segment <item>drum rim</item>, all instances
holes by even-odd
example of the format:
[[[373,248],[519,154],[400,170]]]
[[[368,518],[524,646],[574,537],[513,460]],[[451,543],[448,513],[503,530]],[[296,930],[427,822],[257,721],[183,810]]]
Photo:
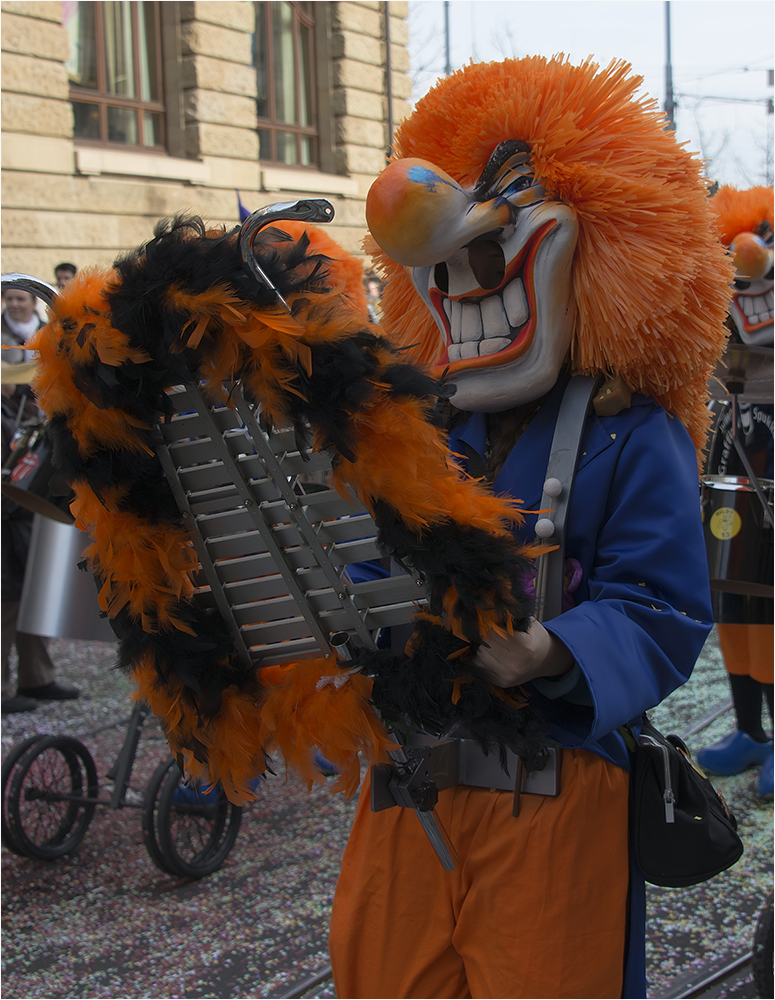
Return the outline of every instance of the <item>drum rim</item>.
[[[703,485],[723,490],[732,491],[756,492],[752,482],[748,477],[736,476],[704,475],[702,478]],[[763,491],[768,491],[772,492],[775,485],[774,480],[764,479],[759,479],[758,482]]]

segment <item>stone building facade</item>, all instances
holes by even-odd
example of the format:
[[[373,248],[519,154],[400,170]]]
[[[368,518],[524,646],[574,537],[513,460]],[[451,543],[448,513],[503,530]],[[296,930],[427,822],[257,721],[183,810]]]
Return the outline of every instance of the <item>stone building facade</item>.
[[[1,3],[2,71],[2,272],[21,271],[53,282],[53,267],[68,260],[80,267],[109,264],[117,254],[149,239],[156,220],[189,210],[216,224],[238,221],[237,190],[247,210],[309,196],[329,198],[337,212],[331,234],[349,250],[358,254],[365,231],[364,203],[370,183],[385,164],[390,129],[409,111],[407,2],[254,3],[250,2],[165,2],[158,4],[79,4],[40,1]],[[132,92],[132,105],[119,66],[122,51],[131,63],[131,17],[134,25],[134,68],[146,81],[149,58],[158,68],[157,93]],[[94,17],[103,48],[101,78],[78,90],[73,48],[84,66],[94,41]],[[293,117],[279,106],[305,86],[309,105],[285,133],[283,123]],[[274,80],[276,109],[267,112],[267,79]],[[115,120],[132,124],[134,143],[112,125]],[[302,56],[307,62],[283,81],[282,70]],[[155,16],[156,35],[148,42],[148,26]]]

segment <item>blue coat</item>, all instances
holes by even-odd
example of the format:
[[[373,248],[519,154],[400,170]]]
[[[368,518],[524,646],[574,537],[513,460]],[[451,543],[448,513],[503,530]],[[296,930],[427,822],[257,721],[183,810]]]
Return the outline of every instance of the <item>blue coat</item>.
[[[700,512],[700,496],[695,449],[683,424],[651,399],[634,394],[631,407],[612,417],[588,416],[568,517],[565,555],[580,562],[582,574],[573,607],[544,625],[567,645],[577,664],[570,682],[535,682],[531,687],[531,701],[547,721],[551,735],[567,747],[583,747],[629,770],[629,758],[617,727],[632,721],[636,727],[642,712],[655,706],[688,678],[712,625],[708,571]],[[540,505],[551,442],[566,381],[560,380],[515,445],[494,484],[495,492],[521,500],[525,509],[536,511]],[[645,888],[642,876],[633,865],[631,884],[631,927],[623,997],[645,997]],[[449,434],[452,452],[464,455],[466,444],[483,457],[486,445],[486,415],[475,412]],[[526,541],[533,541],[536,513],[528,514],[518,534]]]

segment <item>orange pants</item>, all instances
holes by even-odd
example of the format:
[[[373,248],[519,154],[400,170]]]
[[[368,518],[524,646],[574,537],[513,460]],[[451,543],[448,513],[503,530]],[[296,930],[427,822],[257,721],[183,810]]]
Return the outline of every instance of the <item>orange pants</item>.
[[[772,624],[717,624],[719,643],[728,673],[738,675],[747,675],[763,684],[773,684],[773,664],[775,628]]]
[[[412,810],[397,807],[375,814],[370,811],[368,781],[363,788],[335,895],[329,946],[338,998],[618,998],[622,991],[628,887],[628,773],[588,752],[564,750],[559,797],[522,795],[520,817],[512,817],[513,794],[461,786],[442,792],[436,810],[461,860],[457,870],[445,872]]]

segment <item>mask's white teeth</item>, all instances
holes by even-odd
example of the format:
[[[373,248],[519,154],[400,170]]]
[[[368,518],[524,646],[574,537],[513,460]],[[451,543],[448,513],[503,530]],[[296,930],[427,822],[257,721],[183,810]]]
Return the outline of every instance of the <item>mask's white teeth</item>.
[[[460,343],[461,337],[461,306],[460,302],[452,300],[450,303],[450,313],[449,317],[451,338],[453,343]]]
[[[524,286],[521,278],[516,278],[503,290],[503,303],[511,328],[517,328],[526,323],[529,317],[529,311]]]
[[[448,358],[450,362],[498,353],[508,347],[512,341],[512,332],[525,324],[529,318],[529,308],[522,278],[515,278],[504,290],[502,294],[491,295],[477,303],[457,301],[444,297],[441,302],[449,324],[451,342],[448,349]]]
[[[510,333],[509,322],[500,296],[494,295],[483,300],[481,304],[481,318],[485,338],[502,337],[508,337]]]
[[[462,342],[478,342],[482,336],[482,318],[479,306],[477,304],[465,303],[462,307],[461,332],[461,338]]]
[[[479,345],[479,354],[482,356],[496,353],[508,347],[511,343],[510,338],[489,338],[481,341]]]

